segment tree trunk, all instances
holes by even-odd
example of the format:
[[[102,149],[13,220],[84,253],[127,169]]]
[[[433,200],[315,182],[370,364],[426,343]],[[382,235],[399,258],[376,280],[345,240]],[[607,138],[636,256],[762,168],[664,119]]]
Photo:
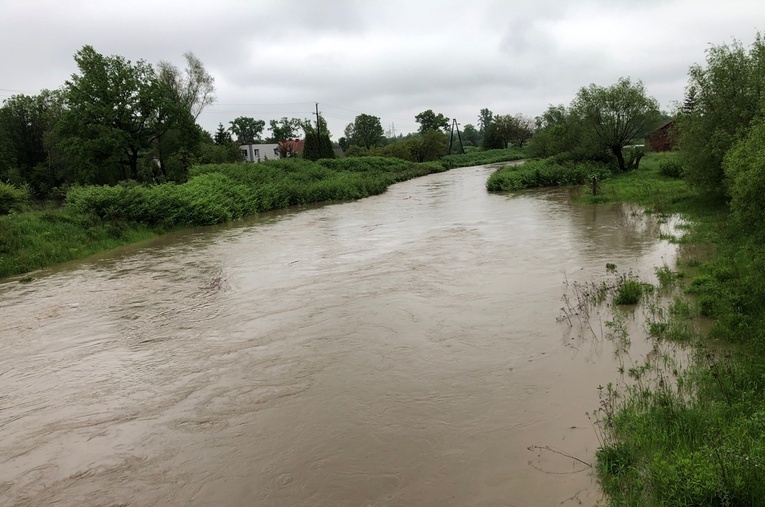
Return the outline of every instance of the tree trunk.
[[[618,146],[611,146],[611,149],[613,153],[616,157],[618,161],[620,171],[625,173],[626,169],[621,146],[616,145]]]

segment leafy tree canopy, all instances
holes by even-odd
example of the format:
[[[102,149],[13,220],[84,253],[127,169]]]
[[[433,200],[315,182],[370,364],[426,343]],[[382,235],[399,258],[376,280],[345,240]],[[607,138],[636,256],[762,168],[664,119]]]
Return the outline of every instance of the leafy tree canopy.
[[[658,101],[647,95],[642,82],[632,83],[629,78],[621,78],[617,83],[609,87],[603,87],[592,84],[588,87],[581,88],[571,106],[575,113],[581,120],[584,128],[604,147],[610,150],[616,158],[621,171],[627,170],[622,151],[630,141],[643,135],[656,126],[661,117]]]
[[[271,132],[271,136],[267,138],[267,141],[274,143],[294,139],[298,137],[299,131],[302,127],[304,121],[297,118],[291,118],[283,117],[279,120],[270,120],[269,125],[269,129]]]
[[[265,122],[262,120],[257,120],[253,118],[240,116],[229,122],[230,126],[229,129],[236,137],[238,142],[243,143],[250,143],[262,141],[261,136],[265,126]]]
[[[352,129],[352,133],[351,144],[356,144],[367,149],[378,144],[382,139],[384,135],[384,131],[381,125],[380,118],[378,117],[366,114],[360,114],[355,118]]]
[[[746,135],[753,121],[762,115],[765,102],[765,42],[759,32],[748,51],[740,42],[711,47],[707,51],[706,66],[694,65],[690,70],[684,105],[678,117],[679,142],[685,173],[690,183],[699,188],[712,191],[726,189],[722,163],[726,153],[735,143]]]
[[[434,130],[440,132],[445,132],[449,127],[450,119],[442,114],[436,114],[430,109],[422,112],[415,116],[415,120],[420,124],[419,132],[422,134],[429,130]]]

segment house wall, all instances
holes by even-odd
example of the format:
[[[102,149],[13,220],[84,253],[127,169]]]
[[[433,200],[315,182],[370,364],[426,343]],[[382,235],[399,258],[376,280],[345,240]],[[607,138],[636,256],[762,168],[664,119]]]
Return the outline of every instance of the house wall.
[[[674,123],[669,123],[656,130],[649,136],[645,139],[645,145],[652,151],[657,152],[670,151],[674,148],[675,144],[671,131],[674,126]]]
[[[257,163],[266,160],[271,160],[280,158],[279,153],[279,148],[278,144],[241,144],[239,147],[245,161]]]

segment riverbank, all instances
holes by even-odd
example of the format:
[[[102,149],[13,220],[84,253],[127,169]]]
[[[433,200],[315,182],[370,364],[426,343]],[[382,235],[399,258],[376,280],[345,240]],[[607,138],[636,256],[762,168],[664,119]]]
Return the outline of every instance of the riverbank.
[[[680,180],[674,153],[646,155],[640,169],[599,181],[597,195],[585,186],[578,200],[583,203],[634,202],[657,214],[680,214],[686,221],[683,236],[664,238],[680,243],[681,255],[677,266],[657,266],[657,276],[662,286],[662,297],[643,301],[642,306],[652,316],[646,332],[659,351],[663,345],[680,342],[690,349],[691,365],[680,369],[670,357],[659,353],[623,372],[621,379],[603,387],[597,425],[601,438],[596,468],[611,505],[758,505],[765,496],[765,442],[761,439],[765,425],[765,253],[734,225],[724,198],[697,193]],[[610,332],[621,331],[619,323],[625,313],[610,300],[613,311]],[[691,323],[697,316],[712,320],[703,332]]]
[[[273,160],[256,165],[240,164],[203,165],[192,167],[188,183],[145,186],[129,182],[114,187],[104,186],[73,187],[67,194],[64,207],[0,215],[0,278],[26,273],[59,263],[86,257],[95,253],[185,228],[228,222],[265,211],[320,202],[354,200],[384,192],[391,184],[452,168],[522,158],[519,150],[492,150],[447,156],[440,162],[414,163],[394,158],[366,157],[324,160],[314,162],[298,159]]]

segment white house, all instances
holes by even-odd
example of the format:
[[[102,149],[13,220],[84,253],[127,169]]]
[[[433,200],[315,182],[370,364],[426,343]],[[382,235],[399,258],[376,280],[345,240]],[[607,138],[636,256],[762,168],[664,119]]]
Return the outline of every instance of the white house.
[[[256,144],[243,144],[239,145],[240,153],[242,154],[245,161],[258,163],[267,160],[280,159],[279,146],[277,143],[271,144]]]

